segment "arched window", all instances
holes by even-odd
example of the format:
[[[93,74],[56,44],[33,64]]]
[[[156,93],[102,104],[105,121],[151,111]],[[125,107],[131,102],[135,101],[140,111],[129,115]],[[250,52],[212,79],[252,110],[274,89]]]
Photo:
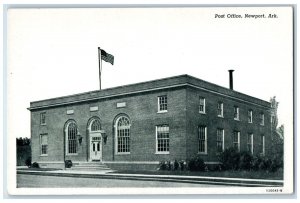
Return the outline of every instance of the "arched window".
[[[67,154],[76,154],[77,152],[77,138],[76,140],[77,132],[77,126],[75,122],[70,122],[67,126],[66,136],[67,140],[66,139],[67,147]]]
[[[116,152],[121,154],[124,153],[130,153],[130,121],[128,117],[122,116],[116,120]]]
[[[101,128],[100,123],[101,122],[97,119],[93,121],[91,125],[91,131],[99,131]]]

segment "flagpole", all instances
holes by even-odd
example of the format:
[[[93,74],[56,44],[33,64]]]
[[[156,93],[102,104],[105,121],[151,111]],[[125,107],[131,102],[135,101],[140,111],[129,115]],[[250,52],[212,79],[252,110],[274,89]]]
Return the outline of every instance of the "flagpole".
[[[99,79],[100,91],[101,89],[101,79],[102,65],[101,50],[99,46],[98,48],[98,52],[99,66]]]

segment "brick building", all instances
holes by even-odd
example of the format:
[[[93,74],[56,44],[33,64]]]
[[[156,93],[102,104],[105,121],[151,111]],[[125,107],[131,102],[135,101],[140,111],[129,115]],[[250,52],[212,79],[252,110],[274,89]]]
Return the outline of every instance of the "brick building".
[[[72,160],[73,163],[99,161],[108,165],[112,168],[140,167],[145,169],[156,168],[159,161],[168,160],[185,160],[199,154],[206,163],[216,163],[218,153],[229,147],[235,147],[241,151],[248,151],[254,154],[262,154],[266,155],[270,154],[271,131],[270,113],[271,109],[270,103],[235,91],[231,88],[225,88],[188,75],[181,75],[173,77],[85,93],[33,102],[30,103],[31,119],[32,161],[37,162],[43,167],[64,167],[64,160]]]

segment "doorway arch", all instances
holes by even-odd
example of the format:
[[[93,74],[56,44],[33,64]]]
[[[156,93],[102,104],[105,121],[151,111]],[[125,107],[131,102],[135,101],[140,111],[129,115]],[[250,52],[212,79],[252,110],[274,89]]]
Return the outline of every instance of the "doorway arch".
[[[93,117],[89,120],[87,129],[88,133],[88,156],[88,161],[102,161],[102,148],[103,144],[102,143],[103,141],[101,133],[101,122],[99,118],[97,117]]]

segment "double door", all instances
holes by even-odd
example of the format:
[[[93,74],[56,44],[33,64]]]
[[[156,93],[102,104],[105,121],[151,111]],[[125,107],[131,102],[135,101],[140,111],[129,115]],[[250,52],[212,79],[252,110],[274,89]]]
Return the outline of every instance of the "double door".
[[[91,134],[90,141],[90,160],[93,161],[102,161],[102,140],[101,135],[100,133],[96,133],[92,135]]]

